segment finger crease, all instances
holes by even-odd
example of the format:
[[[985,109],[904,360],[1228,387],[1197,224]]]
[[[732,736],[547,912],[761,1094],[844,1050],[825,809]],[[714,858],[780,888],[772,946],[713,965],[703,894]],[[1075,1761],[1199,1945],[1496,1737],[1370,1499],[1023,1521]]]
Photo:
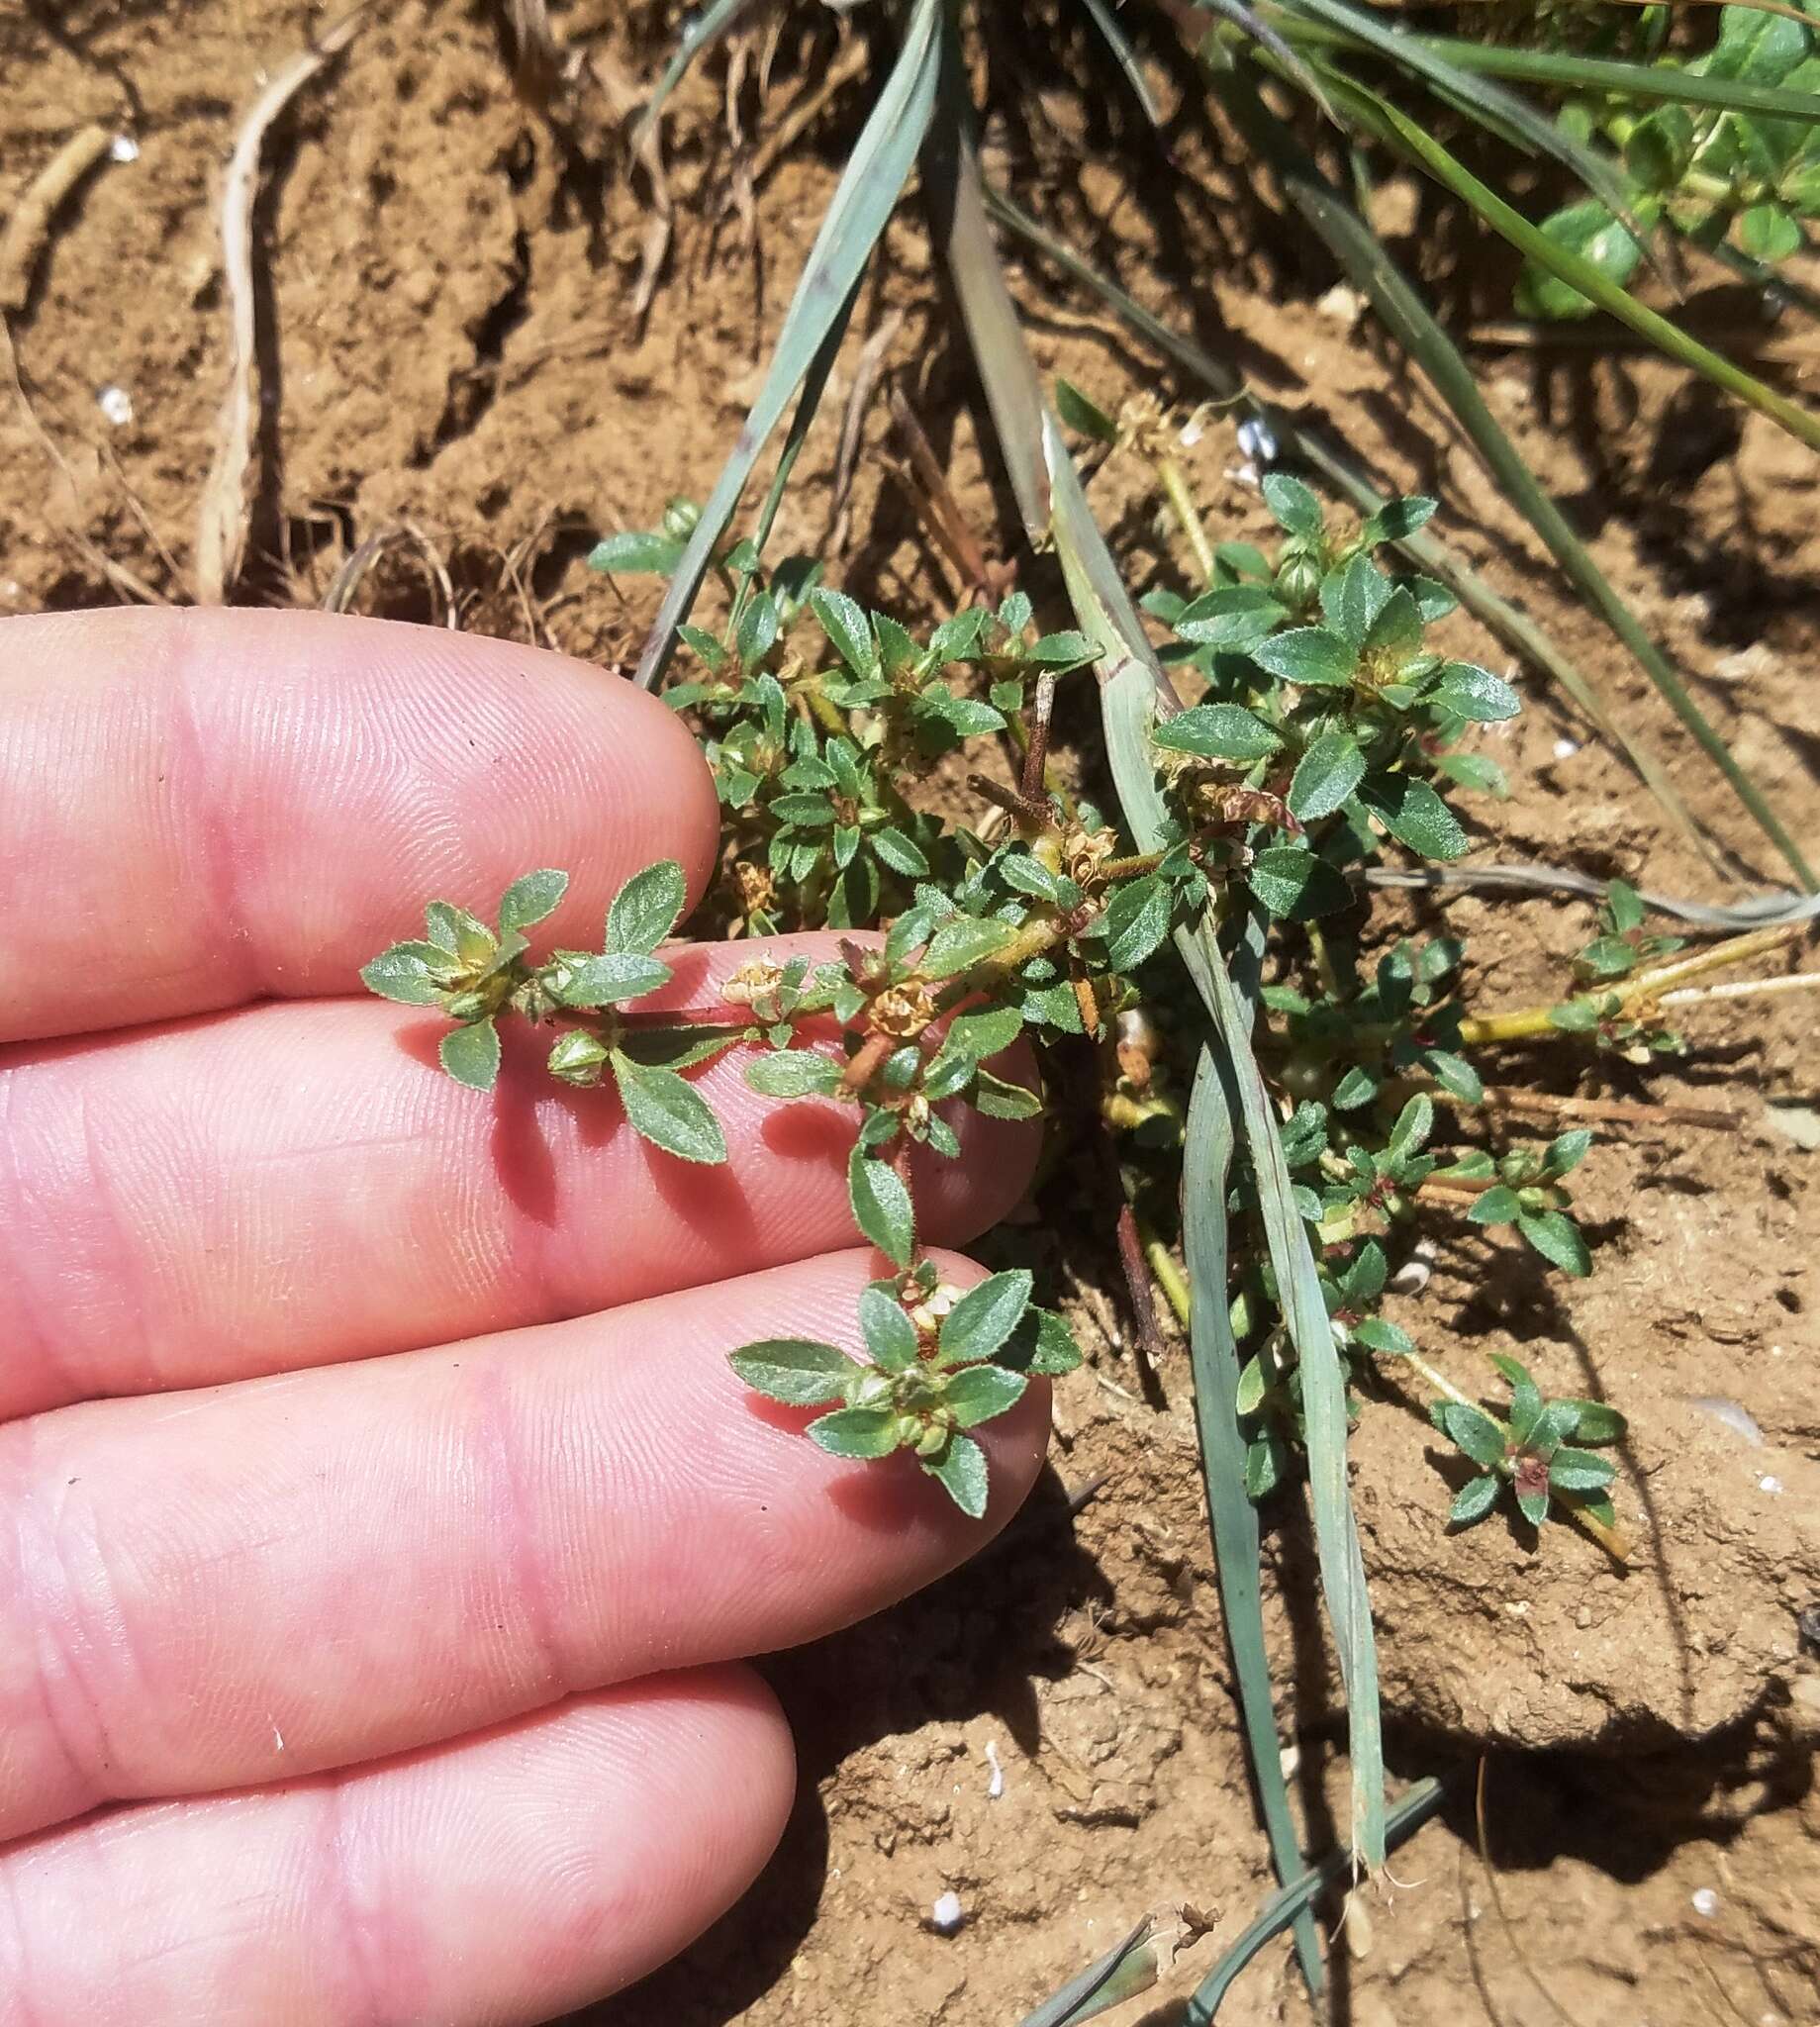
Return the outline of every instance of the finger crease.
[[[330,1926],[322,1950],[328,1964],[340,1967],[339,2010],[346,2027],[402,2027],[420,2017],[413,2002],[422,1995],[425,1971],[421,1952],[400,1918],[391,1917],[371,1882],[356,1808],[349,1806],[349,1783],[361,1779],[360,1769],[349,1774],[323,1776],[316,1783],[323,1801],[318,1821],[316,1879]]]
[[[538,1654],[551,1696],[571,1694],[576,1683],[558,1631],[559,1617],[529,1487],[509,1373],[496,1360],[476,1363],[467,1375],[473,1403],[471,1449],[486,1537],[500,1545],[500,1584],[520,1611],[526,1629]]]

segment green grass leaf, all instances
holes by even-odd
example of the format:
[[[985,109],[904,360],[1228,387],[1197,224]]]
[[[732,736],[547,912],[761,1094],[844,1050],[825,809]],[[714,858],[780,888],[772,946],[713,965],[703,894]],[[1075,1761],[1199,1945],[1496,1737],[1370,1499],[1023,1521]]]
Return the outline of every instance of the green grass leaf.
[[[646,1067],[619,1048],[612,1055],[612,1068],[628,1122],[647,1141],[677,1158],[704,1165],[717,1165],[725,1161],[728,1153],[720,1126],[707,1104],[685,1079],[672,1070]]]
[[[438,1049],[439,1060],[444,1071],[458,1082],[477,1091],[491,1091],[496,1083],[501,1063],[501,1043],[495,1022],[490,1018],[449,1029],[441,1038]]]
[[[936,96],[942,25],[942,0],[916,0],[904,31],[902,51],[851,153],[806,263],[771,355],[771,362],[735,448],[701,514],[642,652],[635,679],[645,689],[656,683],[672,650],[677,624],[685,619],[751,471],[797,387],[805,381],[831,332],[843,325],[852,295],[905,186],[928,128]]]
[[[1019,1269],[996,1274],[962,1295],[940,1325],[937,1359],[944,1365],[963,1365],[992,1358],[1009,1339],[1030,1305],[1033,1282],[1029,1270]]]
[[[849,1203],[861,1233],[904,1270],[909,1268],[914,1247],[914,1217],[910,1192],[892,1165],[868,1155],[863,1147],[856,1144],[848,1160]]]
[[[729,1363],[745,1385],[766,1398],[791,1405],[808,1406],[843,1399],[847,1389],[866,1369],[836,1347],[814,1340],[785,1338],[754,1341],[729,1354]]]

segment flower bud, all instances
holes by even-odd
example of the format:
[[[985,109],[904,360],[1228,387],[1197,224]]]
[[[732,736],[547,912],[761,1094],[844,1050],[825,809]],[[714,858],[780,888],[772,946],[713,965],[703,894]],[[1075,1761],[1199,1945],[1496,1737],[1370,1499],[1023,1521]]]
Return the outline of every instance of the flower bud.
[[[444,1010],[452,1020],[465,1025],[485,1018],[495,1011],[493,995],[484,989],[469,989],[453,995],[444,1002]]]
[[[700,519],[700,510],[696,503],[683,496],[674,496],[666,504],[662,520],[663,532],[674,540],[687,541],[694,532]]]
[[[1304,552],[1289,555],[1277,573],[1274,589],[1281,601],[1293,610],[1307,606],[1317,596],[1322,574],[1317,560]]]
[[[552,1047],[548,1059],[548,1068],[551,1075],[564,1083],[585,1088],[600,1084],[610,1053],[608,1046],[596,1035],[582,1029],[572,1029],[559,1037]]]
[[[916,1455],[926,1459],[939,1455],[946,1446],[954,1424],[952,1416],[938,1413],[923,1428],[912,1446]]]
[[[870,1408],[882,1407],[891,1403],[894,1390],[891,1375],[873,1369],[853,1384],[849,1397],[851,1406]]]

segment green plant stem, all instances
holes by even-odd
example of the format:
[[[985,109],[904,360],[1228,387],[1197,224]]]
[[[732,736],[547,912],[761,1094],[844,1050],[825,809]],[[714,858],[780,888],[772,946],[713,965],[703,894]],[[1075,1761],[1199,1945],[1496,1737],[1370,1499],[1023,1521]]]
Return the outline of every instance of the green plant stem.
[[[1178,1265],[1171,1250],[1144,1218],[1138,1216],[1137,1223],[1140,1240],[1149,1267],[1178,1320],[1186,1330],[1191,1323],[1191,1294],[1188,1282]]]
[[[1177,459],[1167,455],[1155,459],[1154,469],[1170,506],[1192,548],[1204,583],[1212,585],[1216,569],[1213,549],[1185,473]]]
[[[1584,1004],[1596,1010],[1616,995],[1623,1017],[1634,1017],[1637,1012],[1669,990],[1688,984],[1693,980],[1785,947],[1800,932],[1801,924],[1786,924],[1736,936],[1683,959],[1634,974],[1604,990],[1574,995],[1566,1004]],[[1461,1042],[1470,1046],[1508,1043],[1558,1035],[1563,1031],[1551,1016],[1561,1001],[1462,1019],[1460,1031]]]

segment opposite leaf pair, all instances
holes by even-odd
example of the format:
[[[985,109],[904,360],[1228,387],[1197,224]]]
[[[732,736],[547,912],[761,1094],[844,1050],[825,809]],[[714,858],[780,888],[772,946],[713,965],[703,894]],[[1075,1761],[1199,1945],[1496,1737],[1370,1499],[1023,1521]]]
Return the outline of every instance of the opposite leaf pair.
[[[1006,1412],[1022,1398],[1030,1373],[1051,1376],[1075,1369],[1082,1357],[1062,1319],[1031,1303],[1032,1278],[1025,1269],[996,1274],[963,1295],[938,1283],[935,1266],[926,1260],[901,1279],[872,1282],[860,1296],[858,1320],[871,1363],[863,1363],[826,1342],[777,1338],[748,1344],[730,1355],[730,1362],[748,1388],[792,1406],[833,1406],[809,1425],[810,1438],[836,1457],[876,1459],[907,1448],[970,1518],[984,1514],[988,1492],[988,1465],[982,1447],[965,1431]]]

